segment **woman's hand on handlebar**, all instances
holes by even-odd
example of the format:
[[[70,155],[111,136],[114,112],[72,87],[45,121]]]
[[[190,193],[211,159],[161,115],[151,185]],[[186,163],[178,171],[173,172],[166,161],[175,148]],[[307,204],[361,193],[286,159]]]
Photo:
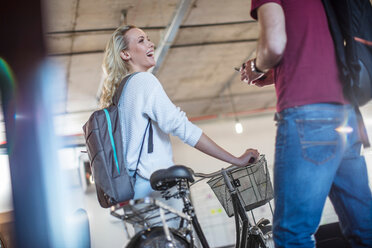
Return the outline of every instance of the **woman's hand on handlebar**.
[[[231,154],[219,146],[212,140],[206,135],[203,133],[195,146],[195,148],[213,157],[234,165],[241,166],[245,166],[251,163],[255,162],[259,155],[259,152],[255,149],[247,149],[244,154],[239,157],[237,157]]]
[[[254,149],[247,149],[244,153],[244,154],[239,157],[238,158],[236,165],[241,166],[245,166],[249,164],[254,163],[258,158],[260,154],[259,154],[258,150]]]

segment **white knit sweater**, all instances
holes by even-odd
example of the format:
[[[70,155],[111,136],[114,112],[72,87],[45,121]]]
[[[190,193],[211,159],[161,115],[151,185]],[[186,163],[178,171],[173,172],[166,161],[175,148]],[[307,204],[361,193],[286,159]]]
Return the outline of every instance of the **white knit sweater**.
[[[159,169],[167,168],[173,165],[173,157],[169,134],[177,136],[184,142],[194,147],[202,135],[202,130],[198,127],[190,122],[182,111],[172,103],[166,94],[161,84],[153,74],[146,72],[141,72],[136,74],[128,81],[123,90],[119,103],[119,116],[121,124],[123,139],[124,162],[129,170],[135,170],[145,130],[148,123],[148,118],[152,119],[153,131],[153,139],[154,149],[152,153],[148,153],[148,131],[147,131],[138,169],[137,173],[146,178],[150,178],[151,174],[155,171]]]

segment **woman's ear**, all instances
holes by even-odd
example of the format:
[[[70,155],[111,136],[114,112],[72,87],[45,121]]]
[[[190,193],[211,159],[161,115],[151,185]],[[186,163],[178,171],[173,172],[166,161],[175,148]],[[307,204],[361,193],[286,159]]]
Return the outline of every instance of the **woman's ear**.
[[[123,50],[120,52],[120,56],[124,61],[128,61],[131,57],[129,53],[127,51]]]

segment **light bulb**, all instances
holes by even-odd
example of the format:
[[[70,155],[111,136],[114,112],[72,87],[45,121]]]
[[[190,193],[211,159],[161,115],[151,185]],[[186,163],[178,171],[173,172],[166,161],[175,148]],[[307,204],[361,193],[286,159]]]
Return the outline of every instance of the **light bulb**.
[[[238,120],[235,125],[235,130],[237,134],[241,134],[243,131],[243,126],[242,125]]]

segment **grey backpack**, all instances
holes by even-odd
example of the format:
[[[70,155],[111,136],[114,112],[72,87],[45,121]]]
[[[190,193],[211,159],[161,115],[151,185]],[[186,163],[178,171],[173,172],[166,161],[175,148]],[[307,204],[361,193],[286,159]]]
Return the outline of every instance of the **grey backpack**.
[[[124,157],[123,144],[119,116],[118,103],[122,92],[126,84],[135,73],[125,77],[120,84],[113,97],[112,103],[109,107],[93,112],[89,119],[83,127],[87,150],[94,179],[99,203],[103,208],[107,208],[117,203],[126,201],[132,199],[134,195],[134,187],[137,169],[147,131],[149,128],[148,153],[151,153],[153,149],[152,136],[152,126],[150,118],[143,137],[143,138],[134,176],[130,176],[124,162]]]

